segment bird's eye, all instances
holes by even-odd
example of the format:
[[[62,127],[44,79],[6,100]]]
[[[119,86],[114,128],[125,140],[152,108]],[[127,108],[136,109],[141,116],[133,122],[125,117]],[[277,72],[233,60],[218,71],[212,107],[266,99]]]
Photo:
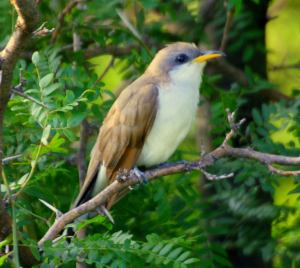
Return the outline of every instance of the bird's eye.
[[[188,56],[184,54],[181,54],[177,56],[175,60],[176,62],[180,63],[184,63],[188,61]]]

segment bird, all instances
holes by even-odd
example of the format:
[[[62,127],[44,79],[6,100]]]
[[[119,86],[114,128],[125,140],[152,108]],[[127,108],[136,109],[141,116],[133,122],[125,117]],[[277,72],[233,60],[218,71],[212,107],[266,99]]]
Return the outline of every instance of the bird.
[[[137,167],[149,168],[163,163],[167,161],[187,135],[194,121],[200,96],[200,86],[202,81],[203,71],[207,60],[226,55],[219,51],[202,51],[194,44],[183,42],[176,42],[166,46],[157,53],[143,75],[142,75],[123,90],[108,112],[99,131],[99,135],[91,152],[91,157],[84,183],[72,207],[76,207],[92,198],[117,179],[118,173],[133,169],[140,178],[144,178],[143,174]],[[112,206],[130,190],[124,192],[116,193],[101,207],[103,212],[113,221],[108,211]]]

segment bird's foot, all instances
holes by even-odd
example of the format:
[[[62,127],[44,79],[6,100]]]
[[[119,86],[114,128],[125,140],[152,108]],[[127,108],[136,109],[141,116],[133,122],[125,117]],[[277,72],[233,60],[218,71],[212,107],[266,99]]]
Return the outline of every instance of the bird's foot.
[[[120,170],[117,172],[117,181],[120,182],[124,182],[128,179],[131,174],[130,175],[130,170],[126,169],[124,169],[122,173]]]
[[[113,217],[111,215],[104,205],[99,206],[101,207],[96,208],[96,211],[102,216],[107,216],[110,221],[114,224],[115,224]]]
[[[136,165],[133,170],[133,174],[135,174],[139,179],[141,184],[142,183],[148,183],[147,176],[146,178],[145,174],[138,169]]]

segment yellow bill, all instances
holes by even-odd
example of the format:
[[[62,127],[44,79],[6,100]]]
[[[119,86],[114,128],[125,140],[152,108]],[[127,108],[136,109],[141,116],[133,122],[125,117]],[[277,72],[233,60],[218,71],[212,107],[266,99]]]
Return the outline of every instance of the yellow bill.
[[[222,52],[218,51],[202,51],[203,54],[194,59],[192,62],[203,62],[208,60],[211,59],[223,56],[226,56],[226,54]]]

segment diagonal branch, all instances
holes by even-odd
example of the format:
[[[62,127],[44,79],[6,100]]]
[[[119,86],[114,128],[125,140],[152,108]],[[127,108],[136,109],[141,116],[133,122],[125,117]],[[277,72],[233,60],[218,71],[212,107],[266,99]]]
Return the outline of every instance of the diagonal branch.
[[[231,131],[226,137],[222,145],[207,155],[202,155],[200,159],[195,161],[176,163],[146,171],[145,175],[149,181],[165,176],[173,174],[186,172],[192,170],[203,171],[207,179],[213,180],[229,178],[233,176],[233,174],[217,176],[207,173],[205,169],[214,165],[214,164],[218,159],[226,157],[243,158],[251,159],[259,162],[265,165],[277,164],[281,165],[294,166],[300,165],[300,157],[289,157],[277,155],[261,153],[253,150],[250,148],[244,149],[234,148],[229,145],[228,142],[237,132],[240,126],[245,120],[242,119],[239,123],[234,124],[233,118],[235,113],[230,113],[227,109],[228,119],[231,126]],[[58,219],[39,242],[39,246],[42,247],[45,240],[49,239],[53,240],[59,232],[61,232],[66,225],[82,215],[94,210],[102,204],[114,194],[128,187],[132,187],[140,183],[139,179],[135,174],[131,174],[127,179],[118,181],[118,180],[115,181],[92,199],[87,202],[68,212]]]

